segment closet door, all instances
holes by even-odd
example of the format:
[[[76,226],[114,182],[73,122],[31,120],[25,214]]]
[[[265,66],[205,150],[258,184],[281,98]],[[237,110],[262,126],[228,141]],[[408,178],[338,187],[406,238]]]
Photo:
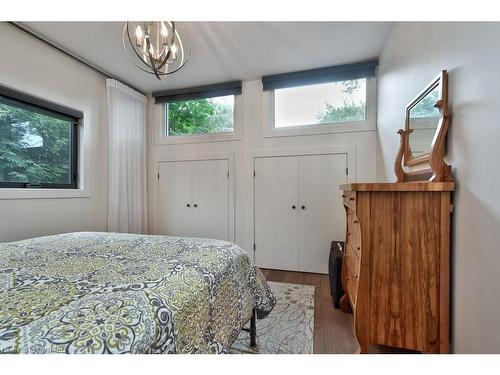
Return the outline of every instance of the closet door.
[[[255,242],[256,246],[255,257],[256,264],[260,267],[266,268],[288,270],[298,270],[298,157],[271,157],[269,158],[255,158],[255,165],[255,233]]]
[[[225,240],[229,240],[229,162],[226,158],[225,160],[206,160],[193,162],[193,198],[192,202],[193,222],[192,236]]]
[[[348,182],[346,173],[347,161],[346,154],[333,154],[331,155],[315,155],[299,157],[299,270],[305,272],[328,273],[328,263],[331,240],[342,240],[345,236],[345,213],[342,203],[341,193],[338,186]]]
[[[159,185],[158,194],[159,230],[161,234],[176,236],[190,236],[192,231],[192,203],[191,199],[192,189],[192,161],[174,161],[172,162],[163,162],[159,163]]]

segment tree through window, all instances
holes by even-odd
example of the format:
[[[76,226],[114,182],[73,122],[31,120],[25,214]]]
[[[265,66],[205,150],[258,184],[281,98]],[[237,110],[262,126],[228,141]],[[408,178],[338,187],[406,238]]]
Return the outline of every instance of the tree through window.
[[[337,123],[346,123],[361,122],[366,120],[366,78],[360,79],[294,87],[275,90],[275,128],[297,126]]]
[[[77,149],[76,128],[78,120],[63,116],[25,103],[0,97],[0,187],[26,188],[31,187],[76,188],[76,161]]]
[[[223,96],[193,100],[179,101],[166,104],[167,128],[167,136],[179,136],[203,134],[226,133],[234,131],[234,94],[227,96]]]

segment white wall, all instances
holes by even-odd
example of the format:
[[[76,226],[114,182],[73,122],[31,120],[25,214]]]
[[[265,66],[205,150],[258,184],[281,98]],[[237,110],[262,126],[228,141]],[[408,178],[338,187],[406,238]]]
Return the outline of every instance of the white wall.
[[[235,168],[236,180],[235,194],[236,198],[235,227],[235,242],[247,251],[253,255],[253,221],[253,162],[252,153],[259,151],[296,150],[298,154],[305,149],[351,145],[356,146],[357,171],[357,179],[371,181],[376,178],[375,166],[376,162],[375,156],[377,137],[376,131],[299,136],[268,138],[263,138],[264,102],[266,95],[262,90],[261,80],[244,82],[242,96],[243,100],[242,139],[237,141],[217,142],[175,145],[154,145],[151,139],[148,160],[149,177],[148,182],[149,196],[149,213],[150,233],[157,233],[157,189],[158,181],[156,177],[158,161],[181,155],[188,155],[222,153],[230,152],[235,154]],[[155,105],[154,114],[152,124],[161,120],[161,113],[160,106]],[[339,189],[336,185],[331,189]]]
[[[107,149],[107,131],[105,115],[105,78],[101,75],[4,23],[0,23],[0,43],[3,47],[0,60],[0,83],[61,104],[84,111],[83,136],[80,147],[83,147],[85,173],[84,178],[88,197],[48,199],[0,199],[0,242],[71,231],[92,230],[106,231],[107,227],[108,194],[107,187],[108,180],[107,169],[108,160]]]
[[[454,197],[452,264],[452,344],[455,351],[461,353],[500,352],[500,330],[497,325],[500,314],[500,299],[497,294],[500,283],[500,201],[499,197],[500,177],[498,170],[500,158],[500,24],[454,23],[407,23],[395,25],[380,58],[378,99],[379,154],[377,166],[378,180],[395,181],[392,169],[399,142],[396,130],[404,126],[404,107],[442,68],[449,71],[449,99],[453,116],[447,143],[447,161],[452,164],[457,187]]]

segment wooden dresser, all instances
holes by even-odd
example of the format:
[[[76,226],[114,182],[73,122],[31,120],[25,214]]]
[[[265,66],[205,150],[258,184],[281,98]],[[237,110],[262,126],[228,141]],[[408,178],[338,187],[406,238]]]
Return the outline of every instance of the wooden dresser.
[[[378,344],[430,353],[448,353],[449,332],[450,227],[451,193],[454,189],[454,182],[427,182],[370,183],[355,183],[341,186],[347,218],[346,242],[342,272],[342,281],[346,294],[343,304],[345,310],[349,303],[354,313],[354,328],[362,353],[370,352],[370,344]]]

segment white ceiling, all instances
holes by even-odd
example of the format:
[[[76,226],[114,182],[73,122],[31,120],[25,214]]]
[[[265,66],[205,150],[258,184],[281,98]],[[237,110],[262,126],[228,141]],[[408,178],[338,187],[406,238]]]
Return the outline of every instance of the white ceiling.
[[[183,69],[162,81],[137,69],[128,59],[123,49],[121,36],[123,23],[117,22],[23,22],[23,26],[140,90],[146,93],[174,88],[188,87],[240,79],[245,80],[259,79],[263,75],[315,68],[365,60],[379,56],[386,40],[392,24],[388,22],[188,22],[178,23],[179,30],[187,47],[191,49],[191,58]]]

